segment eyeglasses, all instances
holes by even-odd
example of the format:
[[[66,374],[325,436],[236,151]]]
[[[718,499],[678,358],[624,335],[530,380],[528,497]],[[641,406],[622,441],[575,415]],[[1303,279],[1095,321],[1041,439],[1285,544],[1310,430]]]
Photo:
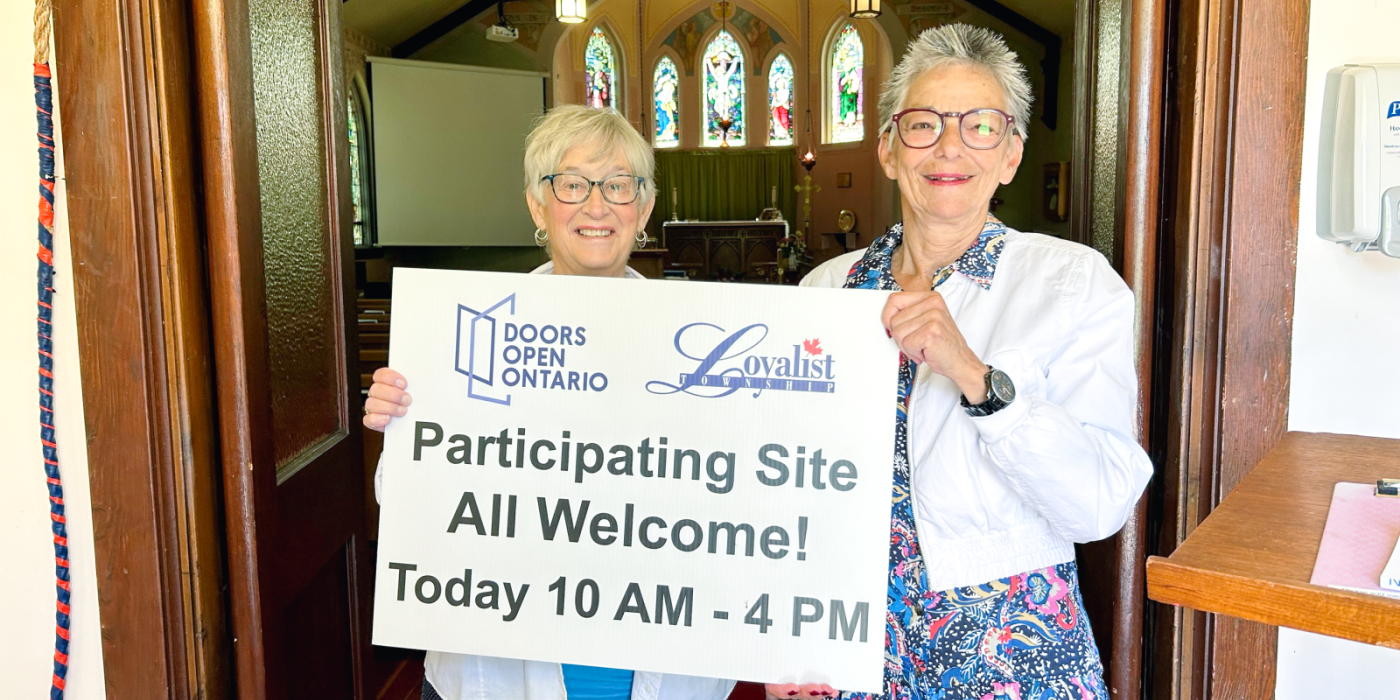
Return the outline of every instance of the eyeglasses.
[[[893,116],[892,123],[904,145],[913,149],[926,149],[936,144],[943,132],[946,118],[957,118],[962,141],[969,148],[977,150],[988,150],[997,147],[1014,126],[1014,117],[998,110],[989,108],[960,113],[956,112],[942,113],[931,109],[914,108],[905,110]]]
[[[567,173],[543,176],[542,181],[549,181],[555,197],[561,202],[567,204],[580,204],[590,198],[593,186],[598,186],[605,201],[615,205],[626,205],[636,200],[646,178],[629,175],[614,175],[599,181],[593,181],[580,175]]]

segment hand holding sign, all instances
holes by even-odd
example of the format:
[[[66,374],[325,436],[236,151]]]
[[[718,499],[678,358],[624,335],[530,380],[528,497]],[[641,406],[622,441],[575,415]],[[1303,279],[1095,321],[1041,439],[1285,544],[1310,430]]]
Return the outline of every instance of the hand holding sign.
[[[917,364],[925,364],[934,372],[953,380],[972,404],[979,404],[986,400],[984,377],[988,368],[968,346],[951,315],[941,294],[935,291],[907,291],[893,293],[888,298],[881,315],[881,320],[905,356]]]
[[[406,390],[407,384],[406,379],[399,373],[387,367],[381,367],[375,371],[365,406],[364,426],[370,429],[383,432],[393,418],[404,416],[412,400]]]

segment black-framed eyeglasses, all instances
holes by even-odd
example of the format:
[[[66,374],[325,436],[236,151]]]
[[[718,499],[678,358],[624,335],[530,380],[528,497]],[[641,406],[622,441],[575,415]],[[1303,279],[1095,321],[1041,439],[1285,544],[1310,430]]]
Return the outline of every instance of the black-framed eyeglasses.
[[[950,112],[944,113],[924,108],[912,108],[900,112],[892,117],[893,127],[906,147],[914,149],[926,149],[937,143],[945,129],[946,119],[957,118],[959,133],[964,144],[969,148],[977,150],[989,150],[997,147],[1014,127],[1014,117],[999,110],[990,108],[978,109],[965,112]]]
[[[561,202],[567,204],[580,204],[588,199],[594,186],[598,187],[605,201],[615,205],[625,205],[634,202],[640,193],[645,178],[629,175],[614,175],[599,181],[593,181],[581,175],[570,173],[543,176],[542,181],[549,181],[555,197]]]

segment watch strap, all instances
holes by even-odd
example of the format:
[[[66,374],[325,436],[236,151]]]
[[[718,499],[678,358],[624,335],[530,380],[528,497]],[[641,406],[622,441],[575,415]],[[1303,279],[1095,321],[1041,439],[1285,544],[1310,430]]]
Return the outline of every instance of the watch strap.
[[[996,368],[988,366],[988,370],[984,377],[987,399],[979,404],[971,404],[965,394],[960,395],[960,403],[968,415],[975,417],[983,417],[991,415],[1006,407],[1010,403],[1001,399],[993,387],[991,376],[997,372]]]

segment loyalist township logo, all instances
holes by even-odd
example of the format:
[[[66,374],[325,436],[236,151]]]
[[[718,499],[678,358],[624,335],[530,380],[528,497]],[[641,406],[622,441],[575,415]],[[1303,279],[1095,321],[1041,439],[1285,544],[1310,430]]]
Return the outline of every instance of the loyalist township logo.
[[[715,324],[698,322],[683,326],[674,334],[673,345],[678,354],[692,365],[688,371],[680,372],[677,385],[658,380],[646,383],[647,390],[655,394],[683,393],[705,398],[718,398],[730,395],[742,389],[753,390],[751,397],[758,398],[765,390],[825,393],[836,393],[835,357],[821,346],[820,338],[795,338],[789,342],[768,342],[769,328],[766,324],[755,323],[731,332]]]
[[[608,388],[608,378],[604,373],[578,370],[580,348],[587,343],[587,329],[582,326],[517,318],[517,295],[512,294],[479,311],[458,303],[456,325],[455,372],[465,375],[468,398],[507,406],[511,406],[513,389],[602,392]]]

